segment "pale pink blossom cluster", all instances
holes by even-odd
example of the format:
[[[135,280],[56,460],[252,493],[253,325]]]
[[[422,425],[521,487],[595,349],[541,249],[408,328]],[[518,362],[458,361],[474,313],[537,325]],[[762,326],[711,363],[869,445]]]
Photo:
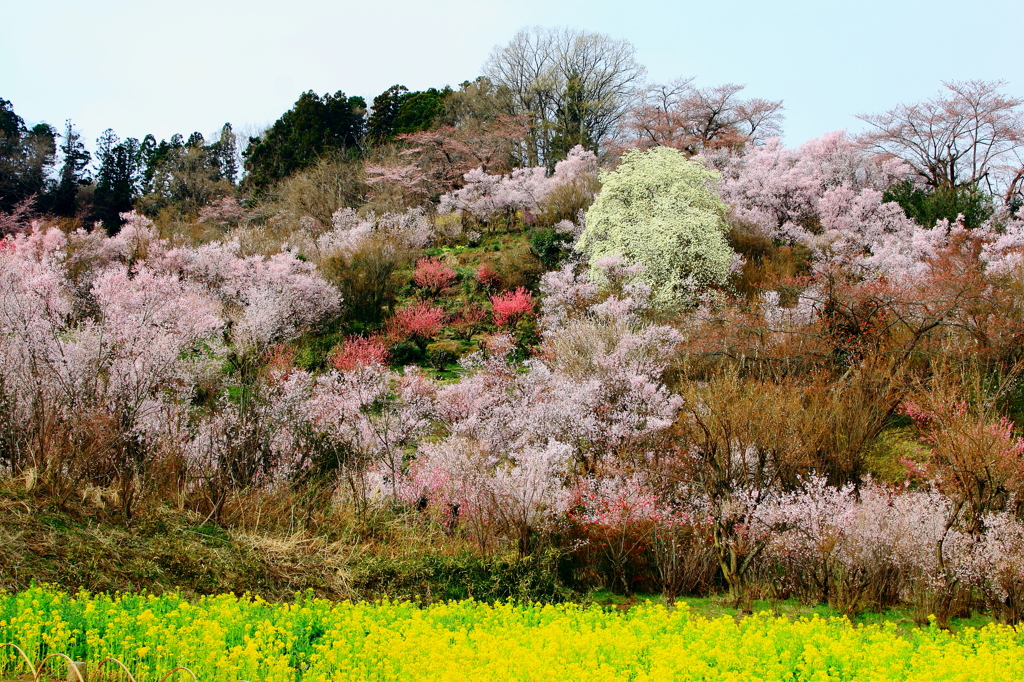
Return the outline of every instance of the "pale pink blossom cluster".
[[[422,208],[414,208],[401,213],[385,213],[378,216],[372,212],[361,217],[352,208],[344,207],[333,213],[331,229],[319,235],[309,250],[320,258],[331,256],[351,257],[372,241],[385,248],[394,250],[421,249],[432,243],[436,238],[434,225]]]
[[[850,195],[856,196],[869,189],[871,193],[860,202],[870,207],[890,185],[909,176],[911,169],[900,161],[878,159],[865,151],[841,130],[808,142],[795,150],[783,147],[780,139],[772,138],[763,145],[748,148],[745,154],[706,158],[705,162],[718,168],[723,173],[719,188],[723,199],[731,208],[735,219],[776,238],[795,240],[808,240],[821,229],[828,230],[850,209]],[[829,193],[843,189],[844,197],[830,197]]]
[[[779,139],[771,139],[763,146],[748,147],[743,155],[709,154],[704,161],[723,172],[718,191],[730,207],[732,219],[774,239],[803,244],[812,249],[818,269],[839,266],[870,277],[906,280],[929,274],[929,262],[939,251],[969,232],[961,223],[941,220],[935,225],[919,226],[907,216],[897,203],[883,201],[883,192],[895,183],[911,179],[911,168],[898,159],[873,155],[841,131],[808,142],[794,150],[783,147]],[[970,238],[980,245],[982,259],[991,274],[1007,273],[1024,265],[1024,220],[1011,217],[1004,209],[970,233]]]
[[[14,238],[0,256],[0,391],[7,410],[6,424],[19,440],[18,461],[3,462],[7,467],[58,471],[68,468],[77,456],[83,472],[101,473],[95,462],[104,461],[116,471],[111,476],[134,477],[157,442],[169,439],[186,442],[184,408],[201,381],[214,378],[225,357],[243,358],[257,356],[276,343],[303,332],[338,308],[338,294],[311,266],[287,251],[268,257],[240,255],[237,242],[171,248],[142,216],[125,214],[125,227],[113,238],[96,231],[65,234],[58,229],[39,226]],[[230,415],[224,413],[221,425],[196,426],[195,436],[211,442],[229,431]]]
[[[650,328],[636,332],[620,327],[602,347],[590,347],[586,359],[542,361],[535,358],[520,368],[508,359],[513,346],[509,337],[492,337],[486,352],[463,360],[467,375],[457,383],[439,388],[437,415],[449,434],[442,440],[422,445],[410,472],[410,494],[457,505],[470,524],[485,528],[487,520],[505,519],[506,529],[515,528],[521,542],[526,528],[539,529],[541,515],[549,525],[564,511],[567,486],[580,474],[595,471],[603,460],[624,448],[641,447],[645,439],[670,427],[682,402],[661,383],[666,351],[675,337],[664,328]]]
[[[574,319],[616,319],[630,326],[639,325],[642,317],[652,307],[651,288],[639,278],[644,266],[640,264],[629,264],[621,255],[598,258],[588,272],[579,263],[568,261],[558,270],[546,272],[541,278],[540,288],[543,295],[541,325],[547,334],[553,334]]]
[[[236,225],[246,217],[248,211],[233,197],[222,197],[200,208],[198,222],[206,222],[224,226]]]
[[[758,509],[754,521],[768,540],[764,562],[781,564],[790,588],[804,597],[829,602],[848,610],[882,606],[902,600],[915,603],[927,613],[972,587],[981,587],[995,595],[1024,588],[1024,578],[1020,574],[1023,545],[1015,544],[1021,539],[1019,522],[1003,513],[989,518],[983,534],[972,535],[950,523],[955,516],[954,502],[933,488],[910,489],[888,486],[867,480],[858,485],[831,486],[821,477],[811,477],[798,489],[778,495]]]
[[[239,242],[233,240],[225,243],[214,242],[194,248],[178,248],[168,251],[159,267],[166,272],[203,284],[222,306],[222,314],[230,324],[230,342],[239,348],[263,351],[273,344],[290,339],[338,310],[340,302],[337,292],[317,271],[315,265],[299,259],[292,251],[279,252],[268,257],[241,255]]]
[[[795,150],[785,148],[776,137],[764,145],[749,148],[744,155],[709,157],[706,162],[721,167],[722,177],[719,188],[724,201],[731,207],[733,219],[754,228],[774,239],[803,243],[815,251],[819,259],[884,271],[893,269],[888,261],[894,251],[900,258],[900,269],[913,265],[903,253],[917,227],[896,203],[882,201],[882,194],[890,185],[909,177],[911,168],[899,160],[872,156],[840,130],[808,142]]]
[[[467,214],[485,223],[500,217],[510,217],[520,212],[524,215],[536,215],[554,190],[560,186],[579,182],[588,177],[597,177],[597,155],[576,145],[565,159],[556,163],[553,174],[549,175],[544,167],[534,167],[515,169],[510,175],[493,175],[486,173],[481,166],[464,175],[465,186],[441,197],[438,211],[442,213],[457,212]]]
[[[1010,510],[986,516],[984,526],[984,536],[974,549],[976,572],[981,578],[981,584],[989,608],[1004,621],[1019,622],[1024,618],[1024,523]]]
[[[338,482],[346,481],[355,500],[364,502],[375,494],[398,495],[403,481],[403,457],[430,425],[435,410],[434,385],[417,368],[409,367],[399,374],[380,364],[374,363],[315,375],[302,370],[293,370],[282,382],[275,404],[279,429],[274,445],[285,479],[313,467],[333,466]]]
[[[32,196],[21,201],[14,205],[10,213],[0,211],[0,241],[2,241],[4,236],[9,234],[13,235],[31,228],[31,223],[35,213],[33,207],[36,197]],[[5,248],[1,244],[0,248]]]
[[[639,475],[628,476],[587,477],[580,480],[573,492],[573,517],[583,524],[615,528],[670,522],[674,516],[663,504],[662,500]]]

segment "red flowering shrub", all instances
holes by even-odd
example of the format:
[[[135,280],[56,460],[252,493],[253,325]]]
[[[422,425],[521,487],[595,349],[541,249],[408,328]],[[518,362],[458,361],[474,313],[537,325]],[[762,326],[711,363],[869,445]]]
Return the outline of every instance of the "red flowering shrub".
[[[500,276],[490,263],[485,262],[478,267],[475,273],[475,278],[481,287],[491,290],[500,285],[501,281]]]
[[[440,332],[445,320],[445,312],[441,308],[433,306],[426,302],[419,302],[412,305],[406,306],[398,310],[388,325],[388,331],[392,341],[399,341],[414,338],[421,341],[434,337]]]
[[[337,369],[343,371],[349,371],[357,368],[378,365],[386,365],[388,358],[388,352],[383,339],[379,336],[364,337],[358,336],[349,336],[332,354],[330,358],[331,364]]]
[[[438,258],[433,257],[418,259],[413,278],[416,285],[428,292],[435,295],[453,283],[457,276],[455,271]]]
[[[513,291],[507,292],[491,297],[494,323],[499,327],[512,326],[525,317],[533,314],[534,301],[530,292],[523,287],[519,287]]]

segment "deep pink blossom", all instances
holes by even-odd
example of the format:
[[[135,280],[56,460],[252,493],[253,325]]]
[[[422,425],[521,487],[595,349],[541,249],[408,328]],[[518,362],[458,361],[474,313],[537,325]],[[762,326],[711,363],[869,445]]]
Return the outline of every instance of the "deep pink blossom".
[[[500,327],[513,326],[522,319],[532,316],[534,307],[534,302],[531,294],[523,287],[519,287],[515,290],[491,297],[493,317],[495,324]]]

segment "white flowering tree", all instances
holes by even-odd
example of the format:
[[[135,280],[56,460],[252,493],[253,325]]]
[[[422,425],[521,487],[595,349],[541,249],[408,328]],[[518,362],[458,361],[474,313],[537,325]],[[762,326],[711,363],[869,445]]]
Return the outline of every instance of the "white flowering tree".
[[[691,161],[675,149],[660,147],[645,151],[628,152],[616,170],[601,173],[602,189],[586,216],[586,227],[577,245],[589,260],[593,271],[595,263],[604,257],[620,255],[629,262],[644,265],[639,277],[652,287],[655,304],[674,306],[686,304],[703,290],[724,284],[735,257],[725,238],[728,228],[724,218],[727,208],[713,188],[720,175],[697,162]]]

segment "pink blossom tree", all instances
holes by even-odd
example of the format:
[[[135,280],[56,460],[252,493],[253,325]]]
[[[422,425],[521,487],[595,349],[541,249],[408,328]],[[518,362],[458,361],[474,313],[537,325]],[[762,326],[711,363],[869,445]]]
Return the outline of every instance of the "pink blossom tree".
[[[414,340],[422,346],[441,331],[447,316],[443,309],[423,301],[420,301],[398,309],[393,317],[388,323],[388,336],[394,342],[410,339]]]
[[[103,486],[117,486],[125,514],[129,514],[154,456],[190,428],[179,407],[189,401],[199,382],[238,381],[251,388],[256,376],[253,370],[271,346],[304,331],[338,307],[337,293],[307,264],[288,251],[267,258],[240,256],[237,243],[170,248],[143,217],[127,213],[122,231],[114,238],[98,232],[65,234],[42,226],[15,238],[4,252],[0,285],[4,349],[0,379],[13,439],[19,439],[18,456],[5,465],[15,470],[34,469],[65,493],[84,478]],[[239,415],[242,424],[261,419],[249,388],[244,388],[242,402],[231,407],[257,411]],[[228,377],[215,371],[226,355],[250,370]]]
[[[628,148],[647,149],[656,146],[669,146],[692,155],[708,150],[723,149],[743,149],[745,145],[756,145],[781,134],[782,102],[757,98],[745,99],[738,97],[745,86],[731,84],[701,88],[695,87],[691,78],[648,86],[633,108],[627,113],[624,126],[628,136],[614,145],[615,151]]]
[[[415,284],[429,294],[436,295],[453,283],[457,276],[456,272],[439,258],[433,257],[428,257],[417,260],[413,278]]]
[[[501,327],[514,327],[520,321],[533,315],[534,302],[531,294],[523,287],[518,287],[516,290],[502,293],[491,297],[493,319],[496,326]]]
[[[581,182],[583,178],[596,176],[597,168],[596,155],[578,146],[569,152],[567,158],[557,163],[554,172],[549,178],[543,166],[517,169],[508,175],[490,175],[480,167],[464,174],[465,185],[460,189],[442,196],[438,211],[445,213],[456,211],[467,214],[484,223],[490,223],[500,218],[510,219],[518,212],[525,214],[537,214],[544,203],[558,187]]]

